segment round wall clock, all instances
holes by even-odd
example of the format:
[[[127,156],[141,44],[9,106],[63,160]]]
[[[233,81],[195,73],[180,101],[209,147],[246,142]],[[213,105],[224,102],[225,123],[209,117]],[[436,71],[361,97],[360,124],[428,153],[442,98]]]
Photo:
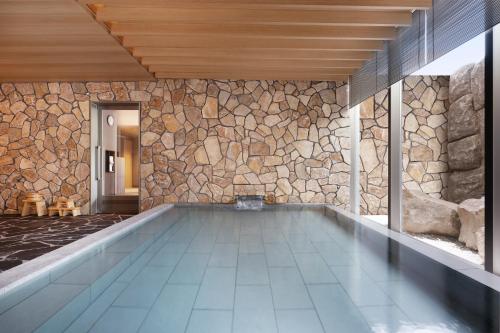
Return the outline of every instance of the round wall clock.
[[[109,126],[113,126],[114,122],[114,117],[112,115],[108,115],[107,120],[107,122]]]

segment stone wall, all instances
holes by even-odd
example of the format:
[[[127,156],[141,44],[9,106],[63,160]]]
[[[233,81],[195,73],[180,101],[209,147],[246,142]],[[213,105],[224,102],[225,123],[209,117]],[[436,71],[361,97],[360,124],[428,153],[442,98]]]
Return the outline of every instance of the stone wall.
[[[165,202],[228,202],[237,194],[275,194],[277,202],[304,202],[331,203],[347,209],[349,194],[350,133],[347,106],[347,91],[345,83],[324,82],[175,80],[161,80],[150,82],[92,82],[16,84],[4,83],[0,87],[0,213],[17,212],[19,200],[25,192],[34,190],[43,193],[49,204],[58,196],[70,197],[84,207],[88,205],[90,184],[89,173],[89,101],[115,102],[126,101],[141,102],[141,208],[146,209]]]
[[[361,133],[360,150],[360,213],[366,215],[383,215],[388,214],[388,143],[389,139],[388,126],[389,121],[388,104],[388,90],[386,89],[364,101],[360,106],[360,129]]]
[[[450,100],[451,104],[449,113],[448,140],[448,149],[450,174],[449,179],[449,192],[448,201],[459,203],[467,199],[480,198],[484,195],[484,60],[483,62],[466,66],[450,77]]]
[[[411,76],[404,79],[403,92],[403,117],[402,121],[404,137],[403,146],[403,185],[405,189],[421,191],[437,198],[446,198],[448,172],[447,159],[447,111],[449,107],[448,96],[449,77]],[[360,150],[360,177],[361,213],[368,215],[385,215],[388,211],[388,124],[389,120],[388,103],[388,90],[384,90],[362,102],[360,106],[360,129],[361,133]]]
[[[72,90],[79,87],[66,83],[9,84],[3,82],[0,93],[0,213],[16,213],[26,191],[38,191],[50,202],[55,198],[61,196],[72,198],[80,205],[84,205],[89,201],[90,171],[89,165],[90,161],[89,148],[90,143],[89,98],[84,91],[76,93]]]
[[[427,194],[435,198],[442,199],[447,199],[448,175],[448,155],[447,150],[448,142],[449,76],[410,76],[404,79],[403,96],[403,124],[404,130],[403,153],[403,188],[409,190],[416,190]]]

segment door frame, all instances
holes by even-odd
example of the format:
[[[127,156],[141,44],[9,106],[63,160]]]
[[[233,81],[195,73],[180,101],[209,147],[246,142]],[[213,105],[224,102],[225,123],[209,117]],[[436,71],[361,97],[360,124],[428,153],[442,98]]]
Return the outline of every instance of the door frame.
[[[102,201],[102,189],[103,167],[102,163],[104,159],[102,147],[102,110],[139,110],[139,127],[138,146],[137,148],[139,161],[138,172],[139,176],[138,197],[138,210],[140,213],[141,201],[142,182],[141,175],[141,158],[142,154],[141,147],[141,102],[95,102],[91,101],[90,110],[90,165],[91,173],[90,196],[90,203],[89,207],[91,215],[100,213],[102,210],[101,199]]]

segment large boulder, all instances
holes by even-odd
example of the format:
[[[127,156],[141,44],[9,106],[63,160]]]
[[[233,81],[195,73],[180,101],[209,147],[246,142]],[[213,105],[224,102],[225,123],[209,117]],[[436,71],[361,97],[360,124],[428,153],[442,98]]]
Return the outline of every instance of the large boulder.
[[[459,205],[458,209],[458,213],[461,225],[459,237],[459,241],[464,243],[469,248],[476,250],[478,249],[478,241],[476,235],[480,228],[484,227],[485,220],[484,217],[485,202],[484,197],[480,199],[470,199],[466,200]]]
[[[450,103],[453,103],[461,97],[471,93],[471,72],[475,64],[469,64],[461,68],[456,72],[450,76],[449,91],[449,95]]]
[[[448,144],[448,161],[450,169],[455,170],[469,170],[477,168],[481,166],[483,158],[483,152],[482,141],[480,135],[474,135],[462,139],[458,141],[452,142]]]
[[[484,101],[485,93],[485,61],[483,60],[475,65],[471,72],[471,90],[474,97],[474,106],[475,110],[479,110],[484,108],[485,99]]]
[[[450,174],[448,180],[448,200],[457,203],[463,202],[464,200],[472,198],[481,198],[484,194],[484,169],[481,165],[479,168],[467,171],[455,171]]]
[[[485,252],[485,227],[483,226],[477,230],[475,234],[476,236],[477,245],[478,249],[478,253],[484,262]]]
[[[458,237],[460,232],[460,223],[457,211],[459,205],[443,200],[434,198],[426,194],[419,191],[414,191],[404,190],[403,213],[403,227],[405,232],[420,234],[433,234],[454,237]]]
[[[474,108],[473,101],[473,94],[467,94],[450,105],[448,116],[448,138],[449,143],[480,132],[480,128],[478,120],[478,115]]]

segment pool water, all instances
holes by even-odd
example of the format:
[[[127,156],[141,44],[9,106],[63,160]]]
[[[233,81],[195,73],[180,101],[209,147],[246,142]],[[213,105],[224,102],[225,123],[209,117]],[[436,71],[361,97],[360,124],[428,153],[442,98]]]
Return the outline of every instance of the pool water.
[[[498,332],[499,297],[496,292],[397,243],[366,227],[342,217],[325,216],[325,208],[278,208],[259,211],[238,211],[216,207],[176,207],[117,241],[67,264],[0,299],[0,332],[186,332],[191,333],[262,332],[310,333],[325,332]]]

